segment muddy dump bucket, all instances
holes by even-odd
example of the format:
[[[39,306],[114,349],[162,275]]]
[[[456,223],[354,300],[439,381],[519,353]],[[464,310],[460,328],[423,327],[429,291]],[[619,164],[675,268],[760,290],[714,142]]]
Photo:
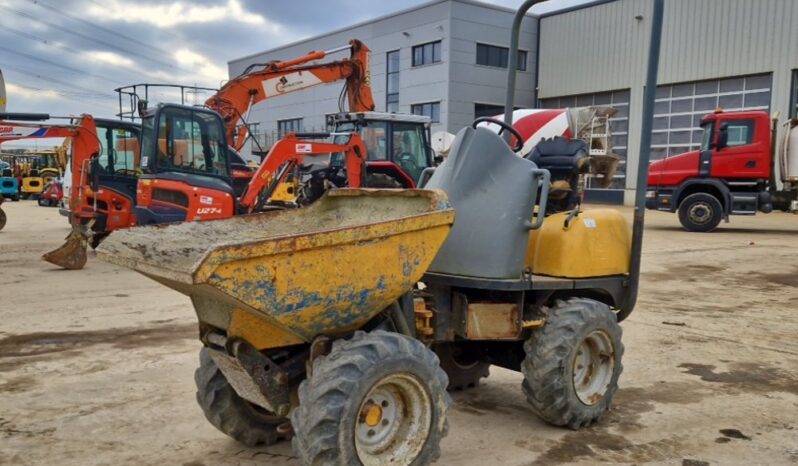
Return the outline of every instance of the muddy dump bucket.
[[[258,349],[303,343],[322,333],[334,336],[359,327],[413,287],[427,268],[445,239],[454,220],[454,213],[443,191],[423,190],[375,190],[344,189],[331,191],[308,208],[234,217],[229,219],[132,228],[115,232],[96,251],[102,260],[130,268],[191,297],[200,322],[226,331],[229,337],[242,337]]]

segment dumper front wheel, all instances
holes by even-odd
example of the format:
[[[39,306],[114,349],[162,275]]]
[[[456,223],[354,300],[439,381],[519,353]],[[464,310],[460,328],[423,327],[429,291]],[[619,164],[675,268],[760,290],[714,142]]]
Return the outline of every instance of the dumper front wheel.
[[[621,342],[622,332],[616,317],[606,304],[588,299],[574,298],[566,301],[560,301],[547,313],[545,326],[533,332],[524,345],[526,356],[521,367],[524,377],[523,388],[529,402],[543,420],[558,426],[567,426],[574,429],[588,426],[600,418],[609,408],[618,386],[618,380],[622,370],[623,346]]]
[[[448,381],[435,354],[416,339],[390,332],[375,331],[370,333],[357,332],[352,339],[335,341],[329,355],[318,357],[313,363],[311,376],[301,383],[299,390],[299,407],[292,412],[291,419],[294,432],[293,448],[304,465],[423,465],[435,461],[440,453],[439,443],[449,430],[446,415],[450,399],[446,391]]]
[[[238,395],[209,355],[204,347],[200,352],[200,366],[195,372],[195,380],[197,388],[197,401],[209,422],[219,430],[237,441],[249,446],[273,444],[286,437],[278,432],[278,426],[287,422],[286,418],[280,417],[248,402]]]

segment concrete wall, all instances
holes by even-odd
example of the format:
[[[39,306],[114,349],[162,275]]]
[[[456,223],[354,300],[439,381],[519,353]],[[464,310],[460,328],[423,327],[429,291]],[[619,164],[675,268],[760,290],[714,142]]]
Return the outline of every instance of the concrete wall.
[[[477,43],[508,47],[511,26],[514,14],[506,11],[488,9],[470,3],[452,2],[451,27],[449,101],[449,112],[448,131],[454,133],[474,120],[474,102],[504,106],[506,91],[507,69],[476,65],[476,53]],[[523,23],[519,42],[521,50],[527,51],[527,70],[518,72],[515,99],[515,105],[521,107],[534,107],[535,71],[537,60],[536,46],[537,36],[537,20],[529,15]]]
[[[798,67],[798,2],[790,0],[667,0],[665,10],[658,84],[667,84],[760,73],[772,73],[772,96],[770,109],[786,116],[789,112],[791,70]],[[619,0],[557,15],[543,17],[540,22],[539,98],[630,88],[631,92],[628,174],[634,173],[637,167],[642,99],[652,7],[651,0]],[[626,200],[631,199],[635,177],[629,176],[627,184]]]

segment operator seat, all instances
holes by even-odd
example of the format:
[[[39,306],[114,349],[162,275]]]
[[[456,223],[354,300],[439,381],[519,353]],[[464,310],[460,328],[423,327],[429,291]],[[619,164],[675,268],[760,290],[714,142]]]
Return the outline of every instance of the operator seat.
[[[525,253],[529,234],[529,222],[533,213],[538,191],[538,183],[533,171],[538,170],[534,162],[517,156],[501,137],[491,130],[481,127],[466,127],[457,134],[447,158],[435,171],[425,186],[426,189],[440,189],[446,192],[455,211],[455,222],[446,240],[428,270],[436,273],[493,279],[519,278],[523,275]]]
[[[551,183],[546,211],[546,215],[574,209],[579,203],[578,190],[579,175],[589,170],[587,147],[586,143],[580,140],[555,137],[550,139],[544,139],[536,145],[533,151],[525,157],[541,168],[549,170],[551,177]]]

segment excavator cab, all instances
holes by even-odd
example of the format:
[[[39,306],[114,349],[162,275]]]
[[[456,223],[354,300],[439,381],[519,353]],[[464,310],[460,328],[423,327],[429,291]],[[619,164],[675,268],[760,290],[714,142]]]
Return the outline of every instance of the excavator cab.
[[[138,205],[134,208],[138,224],[148,224],[225,218],[233,215],[235,201],[228,158],[224,124],[217,113],[200,108],[173,104],[161,104],[142,113],[141,164],[142,175],[138,179]]]
[[[430,145],[430,119],[424,116],[374,112],[359,112],[357,113],[341,113],[331,116],[330,124],[334,129],[334,133],[358,133],[367,148],[367,185],[371,187],[400,188],[415,188],[424,169],[432,166],[434,161]],[[342,144],[348,136],[340,135],[335,138],[335,143]],[[341,153],[333,156],[333,163],[342,158]]]
[[[88,204],[96,209],[95,222],[93,228],[97,242],[108,233],[117,229],[131,226],[137,223],[133,214],[136,199],[137,179],[140,173],[139,165],[140,161],[140,128],[138,124],[118,120],[96,119],[97,135],[101,150],[92,167],[92,174],[98,182],[98,195],[88,198]]]

